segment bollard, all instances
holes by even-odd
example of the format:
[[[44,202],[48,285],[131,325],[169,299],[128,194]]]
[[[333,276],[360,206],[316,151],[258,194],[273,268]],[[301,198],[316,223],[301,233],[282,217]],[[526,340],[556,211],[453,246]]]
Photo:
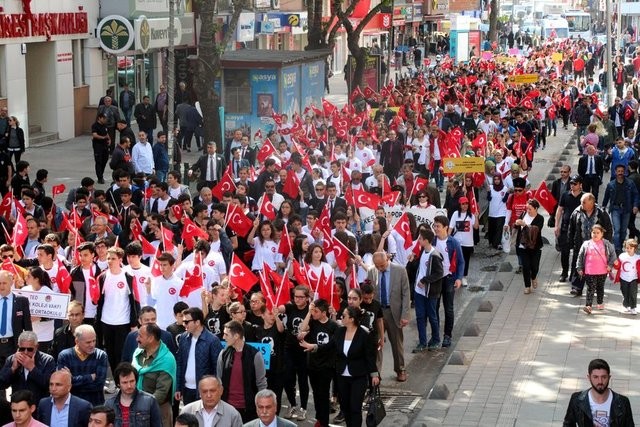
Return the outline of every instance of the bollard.
[[[430,393],[429,394],[429,399],[436,400],[445,400],[449,398],[450,392],[446,384],[436,384],[432,389]]]
[[[491,301],[486,300],[481,302],[478,308],[478,312],[492,312],[493,310],[493,305],[491,302]]]
[[[490,291],[500,291],[504,290],[504,286],[501,281],[497,280],[493,282],[492,282],[489,288]]]

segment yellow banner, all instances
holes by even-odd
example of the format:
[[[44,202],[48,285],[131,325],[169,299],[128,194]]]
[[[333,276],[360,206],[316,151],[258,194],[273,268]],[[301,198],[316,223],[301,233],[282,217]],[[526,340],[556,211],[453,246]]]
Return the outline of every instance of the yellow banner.
[[[516,64],[517,62],[517,58],[513,57],[503,56],[495,56],[494,58],[495,62],[499,63],[503,63]]]
[[[555,62],[562,61],[563,59],[563,54],[559,52],[554,52],[552,55],[552,61]]]
[[[443,172],[447,174],[452,173],[462,173],[485,172],[485,159],[481,157],[469,157],[457,158],[447,157],[449,158],[442,158]]]
[[[508,77],[508,83],[513,84],[526,84],[537,83],[539,79],[539,75],[537,74],[523,74],[519,75],[513,75]]]

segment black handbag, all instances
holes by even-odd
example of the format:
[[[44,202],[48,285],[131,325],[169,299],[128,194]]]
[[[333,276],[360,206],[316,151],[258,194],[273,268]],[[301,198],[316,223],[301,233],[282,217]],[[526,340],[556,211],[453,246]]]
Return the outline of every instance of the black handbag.
[[[386,411],[383,402],[381,398],[379,386],[375,386],[370,388],[368,393],[367,400],[366,399],[367,404],[366,427],[374,427],[379,425],[386,416]]]

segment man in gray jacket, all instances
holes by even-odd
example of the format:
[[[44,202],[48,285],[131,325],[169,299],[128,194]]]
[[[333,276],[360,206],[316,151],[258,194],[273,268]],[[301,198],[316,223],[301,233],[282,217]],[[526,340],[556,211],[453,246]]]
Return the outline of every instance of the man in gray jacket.
[[[124,425],[131,427],[150,427],[162,425],[162,418],[159,405],[153,395],[136,388],[138,377],[138,372],[129,362],[121,362],[116,368],[114,372],[114,378],[117,386],[120,390],[117,394],[106,401],[105,406],[112,408],[115,412],[116,416],[114,427],[120,427]],[[122,412],[121,407],[129,408],[126,415]]]

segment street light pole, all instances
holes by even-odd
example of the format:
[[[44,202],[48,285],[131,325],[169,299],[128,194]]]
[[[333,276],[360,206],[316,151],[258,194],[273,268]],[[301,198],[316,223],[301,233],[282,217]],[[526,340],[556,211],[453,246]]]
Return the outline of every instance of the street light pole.
[[[175,28],[175,4],[176,0],[169,0],[169,34],[168,57],[167,96],[168,109],[167,120],[168,129],[167,142],[169,165],[169,170],[173,170],[174,132],[174,102],[175,80],[175,55],[174,48],[175,42],[174,38]]]
[[[615,89],[613,83],[613,76],[612,51],[613,47],[611,29],[611,24],[609,21],[605,21],[606,26],[607,46],[606,53],[607,69],[606,73],[607,91],[607,103],[606,107],[612,106],[615,94]],[[606,0],[606,16],[611,16],[611,0]]]

